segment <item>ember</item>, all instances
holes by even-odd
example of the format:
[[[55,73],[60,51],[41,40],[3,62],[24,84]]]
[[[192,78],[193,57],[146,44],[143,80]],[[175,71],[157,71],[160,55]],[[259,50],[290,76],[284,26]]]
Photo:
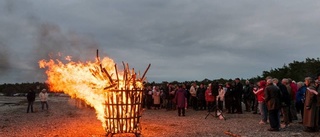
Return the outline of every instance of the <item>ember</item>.
[[[124,70],[119,73],[117,66],[112,59],[105,57],[101,61],[97,49],[97,56],[95,62],[78,63],[70,61],[71,57],[69,55],[67,58],[70,62],[66,64],[63,63],[59,60],[48,60],[50,61],[43,60],[39,61],[40,68],[47,68],[46,73],[48,77],[47,83],[48,83],[51,91],[62,91],[74,98],[78,98],[84,100],[89,105],[96,109],[97,118],[102,122],[102,127],[106,130],[107,134],[126,133],[133,133],[139,136],[140,132],[140,120],[142,113],[141,102],[142,104],[142,95],[143,83],[146,79],[145,75],[152,64],[150,64],[141,77],[139,71],[138,75],[133,68],[131,70],[127,63],[122,62]]]

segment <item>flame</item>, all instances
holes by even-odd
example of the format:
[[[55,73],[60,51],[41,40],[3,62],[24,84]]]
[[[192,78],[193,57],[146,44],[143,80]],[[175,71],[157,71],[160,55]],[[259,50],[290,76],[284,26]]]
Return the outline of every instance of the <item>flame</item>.
[[[113,115],[113,113],[105,111],[105,105],[106,101],[115,103],[119,100],[110,100],[110,96],[117,96],[108,92],[112,90],[123,89],[142,89],[143,87],[144,75],[142,78],[133,71],[135,69],[129,70],[129,65],[123,63],[124,67],[124,71],[118,72],[116,65],[112,59],[106,57],[101,60],[97,57],[95,62],[86,61],[88,62],[74,62],[70,60],[65,64],[59,60],[39,60],[39,68],[47,68],[46,73],[48,78],[46,82],[47,82],[51,91],[62,91],[67,94],[74,98],[78,98],[83,100],[89,105],[93,107],[96,111],[97,118],[102,122],[102,126],[106,129],[106,122],[113,122],[109,120],[106,120],[105,116],[110,114]],[[131,101],[131,99],[124,96],[120,100]],[[122,114],[128,116],[131,115],[120,109],[119,111],[127,114]],[[131,110],[137,111],[138,107]]]
[[[66,55],[65,60],[70,61],[72,60],[72,56],[67,56]]]

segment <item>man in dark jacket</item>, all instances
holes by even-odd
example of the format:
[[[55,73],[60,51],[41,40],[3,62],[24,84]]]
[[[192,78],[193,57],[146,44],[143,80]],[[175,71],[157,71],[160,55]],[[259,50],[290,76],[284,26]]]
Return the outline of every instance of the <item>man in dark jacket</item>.
[[[241,101],[242,103],[243,86],[240,82],[240,79],[238,78],[235,79],[234,95],[235,103],[235,107],[237,111],[238,114],[242,114],[243,113],[242,110],[242,106]]]
[[[198,104],[198,105],[199,108],[197,109],[202,110],[206,110],[206,102],[205,97],[206,87],[205,89],[204,84],[201,83],[199,89],[198,87],[196,94],[197,92]]]
[[[281,96],[280,95],[281,106],[281,110],[283,115],[283,119],[284,123],[283,128],[286,128],[288,126],[289,122],[289,106],[291,105],[290,96],[288,91],[285,85],[284,85],[280,82],[279,81],[276,77],[275,79],[274,77],[273,82],[280,90]]]
[[[35,92],[31,89],[30,88],[28,94],[27,92],[27,96],[28,104],[27,113],[29,113],[29,109],[30,107],[32,114],[33,112],[33,104],[35,100]]]
[[[243,91],[243,101],[245,104],[246,111],[249,112],[251,111],[250,107],[253,105],[254,101],[254,96],[255,96],[253,92],[253,87],[249,81],[247,79],[246,84]]]
[[[268,79],[267,82],[268,85],[265,90],[265,102],[266,102],[269,113],[269,120],[271,128],[267,130],[270,131],[279,131],[279,129],[280,127],[278,113],[279,115],[279,109],[281,108],[280,95],[281,94],[279,89],[277,86],[273,85],[272,79]]]

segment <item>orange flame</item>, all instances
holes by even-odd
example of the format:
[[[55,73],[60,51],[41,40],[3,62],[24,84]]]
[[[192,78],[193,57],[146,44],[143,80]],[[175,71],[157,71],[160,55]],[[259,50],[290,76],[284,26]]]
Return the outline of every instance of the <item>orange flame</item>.
[[[70,61],[72,60],[72,57],[71,56],[67,56],[66,55],[65,60]]]
[[[96,111],[97,118],[102,122],[102,126],[106,129],[106,122],[108,122],[105,117],[107,113],[111,113],[105,111],[105,106],[104,104],[110,95],[108,91],[120,89],[142,89],[143,87],[144,76],[141,78],[135,74],[134,69],[130,70],[128,64],[126,66],[123,62],[124,68],[123,72],[118,72],[116,65],[112,59],[106,57],[100,62],[98,56],[95,62],[76,62],[70,61],[65,64],[58,60],[39,60],[39,68],[47,68],[46,73],[48,78],[47,82],[51,91],[62,91],[67,94],[74,98],[78,98],[83,100],[89,105],[93,107]],[[123,100],[129,100],[131,99],[123,98]],[[115,100],[111,101],[115,103]]]

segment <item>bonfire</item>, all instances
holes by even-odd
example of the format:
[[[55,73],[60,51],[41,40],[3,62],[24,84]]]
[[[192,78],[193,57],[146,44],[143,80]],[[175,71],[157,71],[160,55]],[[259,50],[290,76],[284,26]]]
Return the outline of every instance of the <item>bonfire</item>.
[[[111,135],[121,133],[133,133],[136,135],[141,135],[141,129],[140,120],[142,113],[142,109],[141,105],[142,101],[143,84],[146,79],[146,74],[151,65],[150,63],[142,75],[135,72],[134,68],[130,68],[128,63],[122,62],[123,70],[119,71],[113,60],[107,57],[100,59],[98,49],[95,62],[72,62],[70,55],[66,58],[69,62],[64,64],[62,61],[50,59],[51,60],[40,60],[39,63],[40,68],[47,68],[46,73],[48,78],[46,82],[47,82],[51,91],[62,91],[73,98],[77,98],[85,101],[89,105],[95,109],[98,119],[102,122],[102,126],[105,130],[107,135]]]

